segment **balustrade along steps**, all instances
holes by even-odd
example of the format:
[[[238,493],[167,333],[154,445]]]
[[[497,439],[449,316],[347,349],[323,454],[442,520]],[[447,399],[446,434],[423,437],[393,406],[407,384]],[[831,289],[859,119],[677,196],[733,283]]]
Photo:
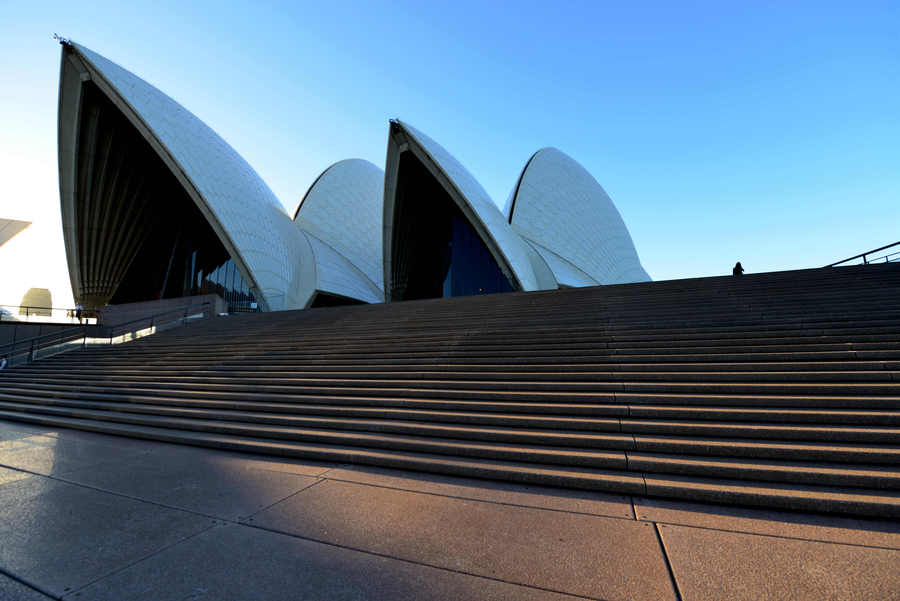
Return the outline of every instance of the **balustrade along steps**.
[[[884,517],[900,517],[900,263],[695,279],[221,317],[113,347],[74,351],[0,373],[0,419],[243,451],[637,495]]]

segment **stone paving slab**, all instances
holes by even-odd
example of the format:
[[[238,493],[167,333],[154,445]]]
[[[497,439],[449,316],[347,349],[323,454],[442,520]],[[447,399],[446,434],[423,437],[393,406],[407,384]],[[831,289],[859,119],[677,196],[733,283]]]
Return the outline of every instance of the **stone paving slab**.
[[[215,527],[79,591],[63,598],[67,601],[156,601],[166,599],[249,601],[263,600],[358,601],[440,600],[549,601],[575,601],[573,597],[435,568],[305,540],[236,524]]]
[[[900,523],[635,497],[633,514],[629,497],[373,468],[300,461],[0,421],[0,456],[30,451],[31,466],[59,458],[53,478],[0,466],[0,599],[46,600],[16,578],[71,601],[86,599],[419,599],[570,599],[564,593],[602,599],[674,599],[675,593],[655,531],[657,523],[683,599],[900,599]],[[254,513],[244,524],[228,523],[191,512],[233,518]],[[165,508],[157,503],[183,507],[189,511]]]
[[[315,483],[315,477],[258,468],[238,458],[190,449],[185,452],[167,449],[160,452],[146,453],[123,459],[99,469],[91,467],[65,474],[66,481],[85,485],[211,516],[233,520],[255,513]]]
[[[467,499],[580,513],[634,519],[631,498],[627,496],[585,491],[571,490],[485,481],[453,477],[374,468],[343,466],[327,471],[325,477],[330,480],[339,480]]]
[[[58,428],[50,426],[23,422],[5,421],[0,420],[0,441],[28,436],[35,437],[59,438],[84,442],[97,442],[117,447],[147,450],[159,445],[174,446],[167,443],[113,435],[69,428]]]
[[[326,480],[252,517],[247,523],[316,540],[510,582],[611,601],[663,601],[676,598],[653,524],[645,522],[488,503],[337,481]]]
[[[128,447],[124,448],[98,441],[88,441],[77,435],[67,433],[56,436],[51,436],[40,434],[0,442],[0,465],[21,469],[44,475],[60,475],[89,466],[96,467],[102,464],[116,462],[129,457],[135,457],[147,452],[147,449]]]
[[[87,584],[165,547],[210,527],[213,520],[199,516],[39,476],[35,476],[0,485],[0,568],[55,595],[61,595]]]
[[[4,484],[35,477],[29,473],[18,470],[0,467],[0,487]]]
[[[1,573],[0,574],[0,600],[7,601],[50,601],[52,597],[47,596]]]
[[[900,549],[900,522],[868,520],[820,514],[779,511],[642,498],[635,498],[634,507],[637,519],[665,523],[802,539]]]
[[[42,433],[36,433],[32,434],[26,433],[18,433],[20,435],[0,440],[0,452],[6,453],[15,452],[36,447],[43,447],[54,448],[58,441],[56,436]]]
[[[54,435],[59,431],[43,426],[39,426],[22,422],[0,421],[0,441],[12,440],[29,436],[42,435]]]
[[[333,468],[334,464],[321,463],[298,459],[294,460],[274,457],[257,456],[219,451],[222,459],[249,468],[278,472],[311,476],[319,476]]]
[[[896,550],[818,542],[663,524],[658,527],[683,601],[756,601],[762,599],[769,601],[847,601],[888,601],[900,599],[900,551]]]
[[[211,461],[249,468],[261,469],[271,471],[310,476],[318,476],[334,467],[334,464],[325,463],[300,459],[294,459],[272,456],[243,453],[204,447],[164,443],[159,443],[151,450],[153,456],[160,462],[186,462],[202,460]]]

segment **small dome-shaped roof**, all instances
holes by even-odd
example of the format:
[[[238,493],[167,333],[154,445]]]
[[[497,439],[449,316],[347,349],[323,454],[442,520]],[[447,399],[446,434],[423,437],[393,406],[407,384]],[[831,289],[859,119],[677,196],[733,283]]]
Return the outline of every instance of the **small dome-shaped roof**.
[[[294,214],[294,220],[300,228],[309,232],[335,249],[360,270],[379,288],[383,290],[382,245],[383,235],[382,228],[384,181],[384,171],[370,162],[362,159],[346,159],[333,164],[320,174],[304,196]]]
[[[527,163],[507,203],[507,216],[517,233],[563,259],[601,284],[610,284],[645,281],[650,279],[640,262],[630,235],[619,212],[603,188],[585,168],[572,158],[555,148],[544,148],[533,155]],[[554,274],[561,283],[567,284],[567,276],[554,270]],[[552,267],[560,262],[549,261]]]

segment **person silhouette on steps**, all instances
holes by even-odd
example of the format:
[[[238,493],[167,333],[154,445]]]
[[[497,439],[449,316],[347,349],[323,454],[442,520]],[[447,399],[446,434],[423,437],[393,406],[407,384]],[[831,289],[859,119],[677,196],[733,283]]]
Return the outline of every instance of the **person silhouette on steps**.
[[[739,260],[735,265],[733,269],[733,276],[741,276],[744,271],[744,269],[741,264]]]

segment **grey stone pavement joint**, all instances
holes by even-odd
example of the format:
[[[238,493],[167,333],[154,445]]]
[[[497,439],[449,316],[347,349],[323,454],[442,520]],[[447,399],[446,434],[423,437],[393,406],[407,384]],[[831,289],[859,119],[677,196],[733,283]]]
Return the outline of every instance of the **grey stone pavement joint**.
[[[659,526],[661,536],[670,552],[674,574],[686,599],[702,601],[772,599],[804,599],[830,601],[853,599],[857,601],[897,601],[900,597],[900,554],[897,550],[797,540],[789,540],[769,536],[664,524]],[[728,561],[712,559],[728,557]]]
[[[339,481],[326,481],[251,519],[256,525],[322,542],[513,583],[592,598],[629,599],[675,599],[652,524],[637,521],[480,502]]]
[[[79,587],[68,591],[62,598],[74,596],[78,596],[79,592],[102,580],[106,579],[141,563],[158,555],[179,545],[216,527],[217,523],[214,519],[209,526],[201,530],[156,550],[125,565],[119,567]]]
[[[0,569],[0,599],[5,601],[9,600],[24,601],[39,601],[54,598],[50,591],[45,590],[36,585],[1,568]]]
[[[684,601],[678,584],[665,542],[661,535],[660,526],[658,523],[653,523],[655,533],[663,555],[665,563],[676,597],[678,601]]]
[[[325,481],[325,478],[319,478],[313,482],[282,499],[280,499],[252,513],[245,516],[242,516],[236,520],[232,521],[243,524],[246,520],[279,504],[303,492],[308,489],[313,487]]]
[[[779,510],[732,506],[723,506],[662,499],[635,498],[634,504],[636,519],[660,524],[689,526],[695,528],[765,535],[788,540],[798,540],[900,550],[900,522],[873,520],[824,514],[800,513]]]
[[[351,479],[338,477],[334,478],[323,477],[316,484],[325,481],[344,482],[361,486],[369,486],[377,488],[428,495],[453,499],[469,501],[475,501],[483,503],[502,506],[528,508],[540,509],[546,511],[580,515],[602,515],[596,513],[531,505],[522,503],[514,503],[505,501],[480,499],[469,496],[448,494],[436,492],[418,490],[409,487],[391,486],[366,482],[361,482]],[[603,516],[618,519],[629,519],[634,520],[634,517],[624,518],[617,516],[602,514]],[[349,466],[341,466],[342,469],[347,469]],[[272,503],[273,507],[282,501],[276,503]],[[633,517],[634,515],[632,506],[631,510]],[[305,489],[293,494],[298,494]]]
[[[595,597],[585,596],[570,592],[562,591],[540,586],[522,583],[451,568],[384,553],[380,553],[356,547],[344,545],[273,529],[253,524],[242,523],[233,523],[236,525],[296,539],[363,554],[401,562],[406,564],[430,568],[461,575],[486,580],[560,594],[579,599],[599,599]]]
[[[141,598],[136,582],[181,569],[178,594],[190,595],[196,578],[216,578],[203,586],[251,586],[219,565],[208,564],[202,574],[184,573],[185,561],[204,567],[204,556],[221,540],[241,541],[279,556],[278,549],[304,550],[302,557],[278,557],[279,565],[311,574],[337,564],[359,578],[311,597],[324,599],[377,598],[445,598],[456,590],[462,598],[527,599],[675,599],[685,601],[720,598],[838,599],[849,594],[858,599],[900,599],[900,523],[843,517],[555,489],[349,465],[334,465],[145,441],[62,429],[46,429],[0,421],[0,466],[5,466],[4,455],[23,450],[14,441],[32,438],[38,447],[49,437],[66,441],[59,448],[86,462],[76,470],[71,462],[58,474],[46,473],[47,459],[38,451],[33,457],[38,469],[28,469],[29,457],[18,455],[14,466],[0,468],[0,490],[45,490],[40,481],[75,487],[112,498],[184,514],[180,533],[122,561],[93,566],[93,576],[65,590],[0,564],[0,597],[30,599],[156,598],[167,589],[146,590]],[[273,480],[253,477],[254,470],[282,473],[297,489],[280,485],[248,493],[243,503],[256,502],[253,511],[235,514],[236,504],[204,512],[202,504],[179,503],[178,489],[168,501],[87,483],[100,472],[120,473],[135,462],[149,462],[156,458],[189,464],[201,477],[211,466],[226,469],[238,479],[247,475],[261,489]],[[485,550],[466,537],[479,530],[513,542],[512,558],[500,557],[503,545]],[[625,569],[601,562],[596,565],[611,584],[591,572],[582,554],[597,562],[612,545],[626,557]],[[104,445],[122,451],[103,462],[91,461]],[[635,530],[628,523],[652,528],[652,539],[624,535]],[[176,472],[183,483],[185,466],[174,466],[168,475],[163,461],[161,482]],[[567,538],[568,558],[554,542],[556,534]],[[367,573],[377,570],[377,589],[368,590]],[[11,529],[2,519],[11,510],[0,503],[0,528]],[[187,528],[189,515],[211,521]],[[420,533],[432,519],[437,522],[432,533]],[[457,560],[469,561],[468,566],[450,563],[455,550]],[[63,498],[95,498],[67,492]],[[426,580],[441,583],[432,588],[420,584]],[[396,506],[411,506],[409,517]],[[649,583],[623,582],[632,576]],[[340,514],[350,505],[359,513]],[[345,524],[348,515],[362,524]],[[391,579],[409,579],[408,587]]]

